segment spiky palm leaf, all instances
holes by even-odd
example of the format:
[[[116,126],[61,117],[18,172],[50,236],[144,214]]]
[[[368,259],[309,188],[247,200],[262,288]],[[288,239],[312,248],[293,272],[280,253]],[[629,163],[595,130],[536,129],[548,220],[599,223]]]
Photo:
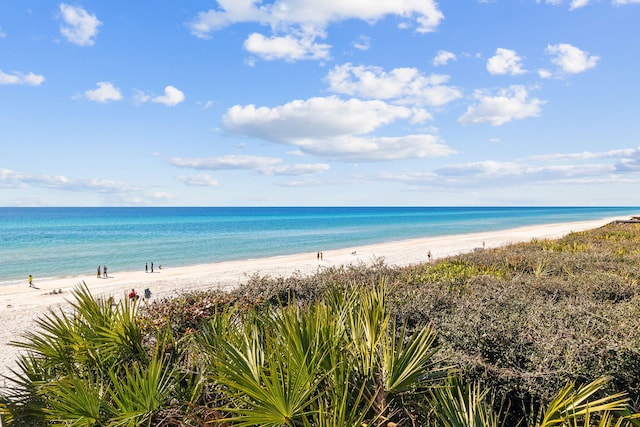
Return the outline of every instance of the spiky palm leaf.
[[[39,391],[46,400],[46,406],[44,410],[46,420],[54,425],[63,425],[73,427],[89,427],[105,425],[109,417],[108,407],[105,403],[104,396],[105,390],[100,384],[86,378],[73,377],[63,378],[48,383]]]
[[[110,420],[110,425],[116,427],[124,426],[131,427],[150,425],[152,416],[166,404],[178,380],[174,370],[170,367],[162,356],[155,355],[146,366],[136,363],[131,366],[125,367],[123,376],[118,376],[112,371],[112,387],[108,390],[115,414]]]
[[[457,377],[451,377],[446,385],[429,389],[428,399],[439,426],[446,427],[498,427],[506,425],[506,414],[499,411],[494,411],[494,400],[488,389],[484,389],[477,383],[464,386]]]
[[[546,427],[567,426],[571,422],[598,412],[618,412],[627,410],[629,400],[624,393],[617,393],[603,397],[590,400],[593,396],[602,391],[610,380],[608,377],[602,377],[576,389],[575,383],[571,383],[565,386],[556,396],[548,406],[537,422],[535,427]]]

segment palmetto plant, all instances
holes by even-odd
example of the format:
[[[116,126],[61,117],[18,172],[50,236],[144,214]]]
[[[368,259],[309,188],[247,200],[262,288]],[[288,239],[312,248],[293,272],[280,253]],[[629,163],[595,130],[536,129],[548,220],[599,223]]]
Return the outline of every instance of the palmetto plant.
[[[213,425],[231,426],[348,427],[408,425],[459,427],[505,427],[506,414],[495,406],[491,392],[476,385],[464,385],[454,369],[438,360],[434,330],[427,326],[410,333],[390,315],[385,284],[376,287],[336,289],[317,303],[304,305],[292,300],[277,306],[222,307],[196,331],[176,340],[169,329],[145,330],[137,314],[137,306],[126,301],[95,300],[84,285],[76,289],[71,311],[50,312],[38,321],[39,329],[28,333],[18,345],[27,352],[20,357],[12,385],[0,399],[0,423],[16,426],[132,427],[143,426],[179,427]],[[567,385],[539,415],[520,423],[520,427],[620,427],[639,422],[623,394],[605,395],[606,377],[584,386]]]
[[[358,290],[344,294],[336,291],[324,301],[309,307],[299,307],[294,303],[263,312],[246,314],[234,322],[226,321],[227,329],[222,331],[217,327],[206,328],[207,334],[198,340],[209,363],[207,370],[210,381],[221,384],[228,398],[224,410],[231,414],[227,421],[240,426],[316,426],[359,425],[364,422],[380,425],[393,418],[402,416],[399,397],[406,393],[421,391],[432,381],[446,377],[451,368],[440,366],[435,358],[435,333],[428,327],[410,336],[397,331],[386,304],[384,285],[376,289]],[[211,340],[211,333],[220,334],[218,339]],[[220,316],[233,316],[229,311]]]
[[[98,300],[93,298],[85,285],[74,290],[75,301],[71,302],[71,311],[50,312],[37,321],[39,329],[25,333],[25,341],[13,343],[27,351],[19,360],[12,387],[3,399],[2,410],[6,420],[14,425],[107,426],[134,426],[149,425],[154,413],[164,405],[179,377],[170,366],[174,355],[165,351],[171,335],[159,335],[155,346],[143,344],[144,333],[136,313],[137,308],[125,299],[117,303],[110,300]]]

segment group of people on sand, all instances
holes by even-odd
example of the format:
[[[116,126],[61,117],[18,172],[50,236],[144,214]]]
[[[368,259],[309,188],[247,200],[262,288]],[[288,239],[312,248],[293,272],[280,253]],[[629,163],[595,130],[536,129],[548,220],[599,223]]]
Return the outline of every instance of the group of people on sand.
[[[107,266],[106,265],[102,267],[102,274],[101,272],[101,268],[99,265],[97,268],[97,278],[102,278],[100,277],[107,278],[108,278],[107,270]]]
[[[139,296],[133,287],[129,293],[128,292],[128,297],[131,303],[135,303],[139,298]],[[151,297],[151,292],[149,288],[145,288],[144,291],[144,297],[145,304]]]
[[[152,261],[150,264],[150,272],[153,273],[154,271],[154,264]],[[149,263],[145,263],[145,273],[148,273],[149,271]]]

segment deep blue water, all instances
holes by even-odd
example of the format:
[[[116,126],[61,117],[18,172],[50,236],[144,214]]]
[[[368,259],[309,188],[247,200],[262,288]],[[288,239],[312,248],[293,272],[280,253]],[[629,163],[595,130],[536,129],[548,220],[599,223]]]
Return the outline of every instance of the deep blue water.
[[[599,219],[617,216],[637,215],[640,211],[638,207],[268,207],[196,207],[132,208],[0,208],[0,283],[22,280],[30,273],[39,278],[93,273],[98,265],[108,265],[111,272],[142,269],[146,261],[169,266],[180,266],[297,253],[327,250],[395,240],[497,230],[529,225]]]

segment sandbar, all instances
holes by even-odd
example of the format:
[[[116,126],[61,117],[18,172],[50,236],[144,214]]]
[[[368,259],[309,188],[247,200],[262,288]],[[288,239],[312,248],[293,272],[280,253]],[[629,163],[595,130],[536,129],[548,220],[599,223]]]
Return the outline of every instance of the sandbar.
[[[387,265],[402,266],[428,262],[428,252],[432,254],[432,260],[473,251],[478,248],[491,248],[538,239],[552,239],[561,237],[569,233],[600,227],[615,220],[625,220],[629,217],[616,217],[597,220],[536,225],[496,231],[412,239],[357,247],[323,251],[322,259],[318,259],[316,247],[307,253],[178,267],[163,265],[161,269],[155,267],[154,272],[136,271],[109,271],[109,278],[97,278],[94,272],[79,276],[44,279],[34,278],[34,287],[30,288],[27,280],[20,284],[0,284],[0,374],[8,375],[15,365],[19,350],[8,344],[12,341],[20,340],[25,331],[33,329],[37,318],[49,311],[67,307],[75,287],[84,282],[95,297],[105,297],[124,298],[127,292],[134,288],[140,295],[146,287],[152,292],[152,299],[176,296],[183,292],[199,289],[220,289],[229,290],[247,282],[252,275],[286,277],[295,273],[305,275],[313,274],[325,268],[354,264],[370,264],[381,257]],[[0,388],[5,382],[0,378]]]

